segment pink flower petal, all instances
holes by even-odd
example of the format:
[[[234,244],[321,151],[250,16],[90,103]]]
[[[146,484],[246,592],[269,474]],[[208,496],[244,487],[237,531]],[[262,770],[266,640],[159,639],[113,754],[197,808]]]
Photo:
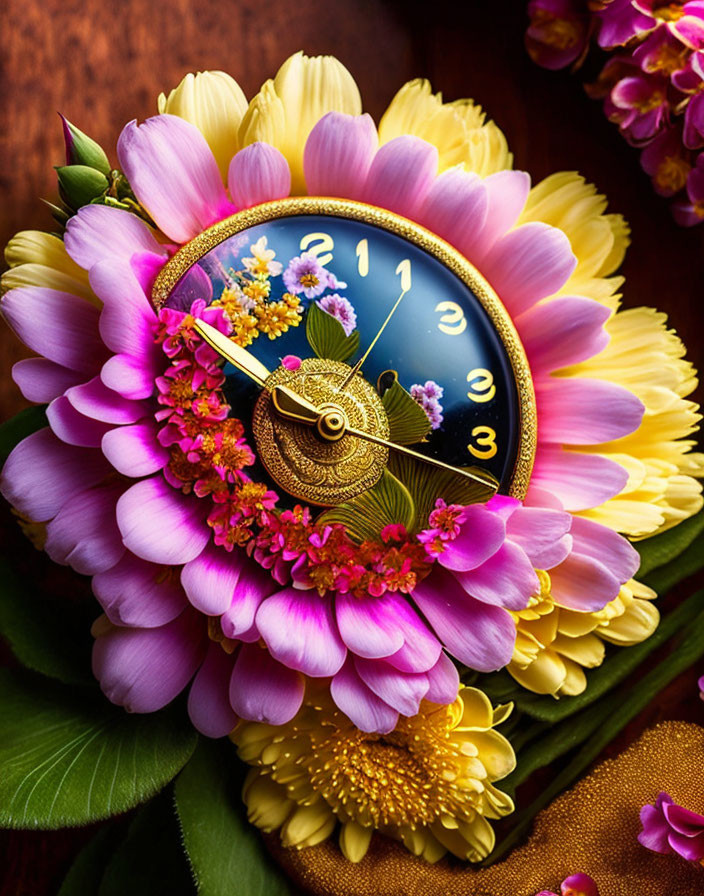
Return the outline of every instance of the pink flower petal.
[[[159,115],[148,119],[139,126],[134,121],[127,124],[120,135],[117,148],[120,164],[135,194],[164,233],[176,242],[185,243],[210,225],[234,212],[234,208],[227,199],[217,164],[205,139],[199,130],[184,119],[170,115]]]
[[[121,560],[113,567],[94,576],[92,583],[93,591],[108,618],[114,625],[147,628],[162,626],[176,618],[188,605],[185,594],[176,577],[162,567],[144,561],[126,551]]]
[[[76,411],[66,396],[60,396],[51,402],[46,412],[48,421],[52,430],[63,442],[82,447],[99,447],[103,436],[110,429],[110,425],[85,416]]]
[[[301,674],[276,662],[267,651],[257,644],[246,644],[241,647],[231,676],[229,694],[231,706],[237,715],[247,720],[263,722],[272,725],[282,725],[289,721],[296,715],[302,703],[305,689],[304,679]]]
[[[156,391],[153,359],[151,364],[145,364],[145,359],[129,354],[118,354],[109,359],[102,367],[100,375],[102,380],[105,385],[126,399],[135,401],[148,398]]]
[[[437,558],[441,566],[457,571],[467,571],[479,567],[500,548],[505,538],[505,525],[500,516],[491,512],[481,505],[475,504],[466,508],[465,517],[460,533],[454,541],[447,542],[445,551]]]
[[[640,564],[640,556],[628,540],[604,525],[585,519],[575,517],[572,522],[571,533],[574,543],[574,550],[602,563],[615,576],[623,583],[636,574]]]
[[[394,138],[378,150],[370,167],[362,199],[366,201],[410,218],[415,218],[422,206],[431,187],[437,171],[438,161],[438,151],[434,146],[417,137],[407,135]]]
[[[12,377],[26,399],[33,402],[40,403],[48,402],[61,395],[69,388],[81,382],[81,377],[77,372],[61,366],[43,358],[31,358],[18,361],[12,368]]]
[[[333,679],[330,686],[331,696],[342,712],[362,731],[385,734],[391,732],[397,726],[399,714],[370,690],[363,682],[355,670],[353,661],[351,656]]]
[[[378,145],[378,137],[373,119],[367,114],[355,116],[337,112],[329,112],[319,120],[308,136],[304,152],[304,171],[307,189],[309,195],[330,196],[358,199],[362,197],[367,176]]]
[[[534,568],[547,570],[563,561],[569,552],[572,542],[568,536],[572,521],[570,514],[544,508],[518,507],[507,523],[507,537],[523,549]]]
[[[241,567],[249,560],[241,551],[229,553],[222,548],[210,543],[199,555],[184,566],[181,573],[181,581],[189,600],[194,607],[209,616],[221,615],[230,607],[235,586],[239,577]]]
[[[156,711],[170,702],[184,689],[203,659],[207,641],[204,628],[193,611],[188,610],[166,625],[154,628],[115,628],[97,638],[93,648],[93,671],[108,699],[132,712],[144,713]]]
[[[562,297],[539,305],[521,315],[515,322],[534,376],[551,373],[557,369],[581,362],[597,354],[608,344],[609,338],[602,326],[612,313],[607,307],[596,301],[580,297]]]
[[[530,222],[510,232],[498,240],[481,262],[481,269],[514,319],[542,299],[555,293],[564,285],[576,266],[576,259],[572,252],[568,238],[561,230],[539,222]]]
[[[487,193],[484,182],[478,176],[467,172],[460,168],[452,168],[439,175],[433,183],[428,193],[424,204],[418,215],[418,221],[430,230],[445,239],[466,255],[471,250],[483,228],[486,220],[488,204]]]
[[[602,456],[568,451],[560,447],[541,445],[537,452],[531,479],[531,486],[548,490],[558,498],[567,511],[576,512],[598,506],[622,491],[628,480],[628,472],[614,461]]]
[[[106,423],[119,424],[127,424],[136,422],[147,415],[151,410],[145,402],[137,402],[126,399],[106,386],[99,377],[95,377],[86,383],[69,389],[65,394],[76,410],[84,415]]]
[[[117,505],[117,521],[126,547],[139,557],[150,562],[168,565],[178,565],[186,563],[199,555],[210,539],[210,531],[204,519],[206,510],[197,498],[184,495],[171,487],[160,477],[153,477],[134,484],[120,499]]]
[[[135,253],[148,252],[166,256],[166,249],[156,240],[150,227],[138,216],[125,210],[101,205],[89,205],[83,207],[68,221],[64,241],[69,254],[83,269],[90,270],[94,264],[109,258],[122,258],[129,259]]]
[[[0,491],[10,504],[35,521],[45,521],[51,519],[72,496],[96,484],[111,472],[111,467],[99,451],[67,445],[58,439],[48,427],[32,434],[18,444],[10,454],[3,468],[0,484]]]
[[[382,660],[373,660],[356,657],[354,661],[356,671],[361,679],[371,691],[387,704],[405,716],[417,715],[420,703],[427,692],[429,685],[426,674],[412,674],[400,672]]]
[[[293,588],[286,588],[266,599],[259,608],[256,615],[256,624],[273,657],[283,664],[313,677],[324,677],[333,675],[342,667],[347,651],[338,632],[334,617],[331,600],[322,598],[314,591],[304,591]]]
[[[511,659],[516,635],[515,626],[509,613],[500,607],[492,606],[470,597],[451,573],[436,567],[428,577],[415,588],[413,595],[415,601],[450,654],[469,667],[483,672],[496,671],[506,665]]]
[[[158,443],[157,438],[158,426],[154,420],[148,418],[135,424],[113,428],[104,435],[101,444],[103,453],[114,467],[121,473],[132,478],[140,478],[157,472],[165,466],[169,459],[169,452]]]
[[[359,598],[351,594],[337,594],[335,601],[336,618],[342,640],[351,651],[360,656],[370,658],[384,657],[396,652],[404,643],[403,631],[395,623],[395,615],[401,604],[407,605],[404,599],[397,594],[389,593],[378,599],[371,596]]]
[[[47,526],[46,552],[54,562],[72,567],[76,572],[87,575],[103,572],[116,564],[125,552],[115,518],[115,506],[124,486],[119,484],[110,486],[100,486],[81,491],[66,502],[57,515]]]
[[[230,606],[221,617],[221,627],[226,637],[247,640],[259,640],[259,634],[255,624],[256,613],[261,603],[280,587],[269,571],[265,570],[252,560],[248,560],[241,567],[239,577],[234,589]]]
[[[229,699],[229,684],[234,664],[233,657],[229,655],[217,643],[210,643],[205,660],[196,675],[190,689],[188,700],[188,710],[191,721],[200,732],[208,737],[217,738],[227,735],[234,727],[238,718],[232,709]]]
[[[555,604],[581,612],[594,612],[600,610],[609,602],[617,597],[622,583],[602,564],[591,557],[573,551],[565,561],[550,571],[551,591]]]
[[[136,279],[144,293],[147,297],[151,296],[153,287],[157,277],[163,268],[166,262],[166,258],[160,254],[149,252],[142,252],[134,255],[130,258],[129,263]]]
[[[88,301],[70,294],[51,289],[38,287],[19,287],[6,293],[1,302],[2,313],[19,338],[33,351],[62,366],[84,374],[93,375],[109,355],[100,338],[98,327],[99,310]]]
[[[112,351],[146,356],[145,361],[159,350],[154,341],[154,328],[157,318],[128,260],[118,259],[100,262],[94,265],[90,274],[90,282],[94,291],[104,304],[100,317],[99,328],[102,339]]]
[[[460,683],[459,674],[457,668],[447,655],[443,651],[434,667],[426,673],[430,685],[424,699],[442,705],[454,702],[458,694]]]
[[[485,563],[470,571],[456,573],[457,580],[471,597],[488,604],[513,610],[519,610],[525,608],[531,596],[539,593],[539,580],[524,550],[508,539]]]
[[[623,387],[603,380],[587,378],[554,378],[536,384],[536,397],[538,409],[538,425],[540,442],[547,442],[576,445],[599,444],[618,439],[635,431],[640,424],[645,410],[641,401],[632,393]]]
[[[497,241],[514,226],[525,205],[530,188],[530,177],[526,172],[506,170],[488,176],[482,181],[487,197],[487,212],[484,223],[473,244],[467,243],[467,257],[476,264],[481,260]]]
[[[238,208],[248,208],[261,203],[286,197],[290,194],[291,184],[291,176],[288,164],[281,152],[274,147],[262,142],[256,142],[240,150],[232,159],[229,166],[228,181],[229,190],[233,201]]]

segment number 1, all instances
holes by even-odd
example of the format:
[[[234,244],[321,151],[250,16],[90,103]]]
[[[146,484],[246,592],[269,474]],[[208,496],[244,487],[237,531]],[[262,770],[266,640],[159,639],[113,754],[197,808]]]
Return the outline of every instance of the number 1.
[[[356,255],[358,259],[358,272],[361,277],[367,277],[369,270],[369,263],[368,240],[365,238],[360,240],[356,247]]]

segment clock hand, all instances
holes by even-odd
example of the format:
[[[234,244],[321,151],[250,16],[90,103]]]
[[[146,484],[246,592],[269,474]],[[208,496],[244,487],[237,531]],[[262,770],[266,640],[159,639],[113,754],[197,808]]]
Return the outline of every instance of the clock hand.
[[[270,371],[257,359],[249,352],[238,345],[217,329],[201,319],[196,319],[194,329],[212,348],[239,370],[247,375],[260,386],[264,388],[266,379],[270,376]]]
[[[392,449],[429,465],[449,471],[458,476],[466,478],[483,485],[487,489],[486,501],[498,491],[499,482],[490,474],[478,470],[472,471],[459,468],[378,436],[357,429],[349,425],[345,414],[339,408],[333,407],[318,408],[285,386],[275,385],[272,390],[272,402],[277,413],[284,418],[306,425],[315,426],[322,437],[331,441],[339,439],[346,434]]]
[[[369,355],[396,311],[402,300],[411,287],[408,287],[402,291],[371,343],[361,358],[355,364],[339,388],[343,390],[359,371]]]

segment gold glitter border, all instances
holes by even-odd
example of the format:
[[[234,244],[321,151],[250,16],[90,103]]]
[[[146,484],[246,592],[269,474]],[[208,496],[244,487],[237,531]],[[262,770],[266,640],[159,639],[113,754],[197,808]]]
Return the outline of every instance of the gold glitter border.
[[[474,266],[447,242],[418,224],[384,209],[351,200],[315,197],[291,197],[261,204],[240,212],[212,226],[179,249],[157,276],[152,291],[152,301],[157,310],[164,305],[171,291],[188,269],[208,252],[231,236],[256,225],[288,216],[324,215],[355,220],[382,228],[403,238],[432,255],[454,273],[476,295],[502,341],[512,367],[518,393],[520,426],[518,451],[508,494],[522,500],[527,492],[534,462],[537,442],[537,412],[531,371],[521,342],[510,316],[495,291]]]

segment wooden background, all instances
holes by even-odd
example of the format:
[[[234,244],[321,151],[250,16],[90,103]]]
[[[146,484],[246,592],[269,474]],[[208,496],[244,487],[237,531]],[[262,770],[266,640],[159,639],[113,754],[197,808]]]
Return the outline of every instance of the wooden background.
[[[599,104],[586,98],[576,77],[543,71],[532,64],[523,49],[524,0],[506,2],[386,0],[129,0],[114,5],[98,0],[3,0],[0,18],[2,45],[0,80],[0,240],[4,243],[17,229],[51,229],[52,221],[38,197],[52,198],[56,185],[51,165],[63,164],[59,111],[110,149],[126,121],[155,113],[157,93],[175,86],[188,70],[223,69],[234,75],[250,98],[288,55],[301,48],[309,54],[334,53],[347,65],[360,86],[366,111],[378,118],[399,86],[408,79],[424,75],[449,99],[470,96],[481,102],[507,135],[517,167],[530,171],[535,181],[558,169],[578,170],[610,197],[610,210],[623,213],[633,226],[633,241],[622,272],[627,276],[624,305],[653,305],[668,312],[671,323],[687,341],[690,356],[700,369],[704,364],[701,319],[704,227],[686,230],[674,226],[665,203],[654,195],[635,155],[603,116]],[[42,896],[53,893],[86,832],[5,834],[0,841],[0,896]],[[6,328],[0,324],[0,420],[25,406],[10,378],[10,365],[26,353]],[[692,698],[695,676],[688,675],[628,731],[632,734],[658,717],[684,717],[678,702]],[[18,545],[5,522],[1,543]]]

